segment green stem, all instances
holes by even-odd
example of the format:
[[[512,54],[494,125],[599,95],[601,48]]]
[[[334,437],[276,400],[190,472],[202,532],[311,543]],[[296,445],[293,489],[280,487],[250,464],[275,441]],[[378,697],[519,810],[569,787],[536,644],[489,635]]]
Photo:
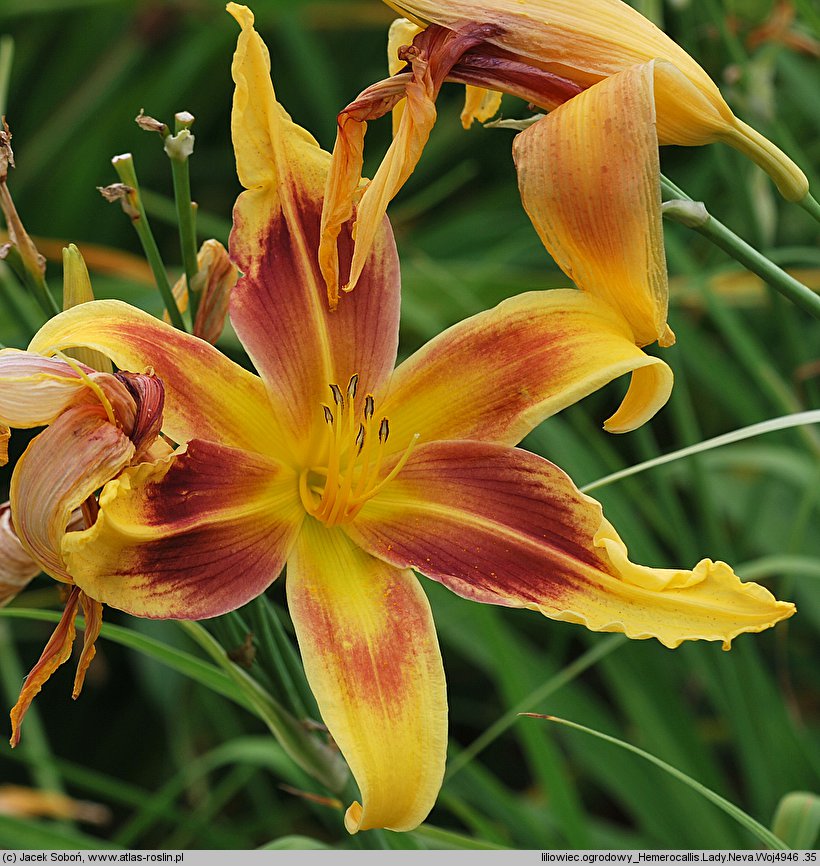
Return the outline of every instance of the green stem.
[[[0,117],[7,113],[6,109],[14,52],[14,38],[9,35],[5,35],[0,38]]]
[[[180,245],[186,278],[192,323],[196,321],[200,295],[196,282],[198,270],[195,223],[196,207],[191,200],[190,179],[188,161],[171,158],[174,193],[180,239]]]
[[[820,223],[820,204],[809,192],[798,204],[802,207]]]
[[[4,260],[24,288],[31,292],[44,314],[47,320],[59,314],[61,311],[49,289],[44,277],[38,270],[28,267],[16,245],[11,245],[6,250]]]
[[[703,209],[701,219],[693,220],[682,218],[673,209],[663,212],[666,217],[678,222],[682,222],[708,239],[742,264],[791,301],[816,318],[820,318],[820,296],[798,281],[776,265]],[[664,195],[685,201],[692,201],[691,197],[662,175],[661,186]],[[811,205],[805,203],[810,200],[817,209],[820,219],[820,208],[812,197],[808,194],[801,204],[808,209]]]
[[[197,206],[192,202],[188,159],[193,152],[194,136],[189,132],[195,118],[189,112],[178,112],[175,116],[175,134],[164,138],[164,148],[171,161],[174,192],[181,251],[185,272],[192,325],[195,324],[200,298],[200,287],[196,278],[199,270],[197,253],[195,225]]]
[[[139,238],[166,308],[174,326],[183,331],[187,331],[181,314],[174,298],[156,241],[150,228],[141,198],[132,156],[129,153],[113,158],[112,163],[122,183],[134,190],[129,202],[134,209],[131,219]]]

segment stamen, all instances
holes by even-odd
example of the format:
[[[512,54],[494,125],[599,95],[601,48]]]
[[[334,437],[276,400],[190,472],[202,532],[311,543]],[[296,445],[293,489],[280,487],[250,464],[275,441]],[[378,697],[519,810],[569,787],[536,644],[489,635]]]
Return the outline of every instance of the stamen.
[[[372,394],[366,394],[362,408],[356,406],[359,376],[355,374],[350,377],[345,393],[335,384],[329,384],[334,404],[321,404],[325,422],[329,428],[323,449],[326,449],[319,465],[312,465],[300,474],[299,483],[300,496],[306,511],[330,527],[352,520],[367,501],[397,476],[406,463],[419,437],[415,436],[389,473],[379,481],[383,464],[389,455],[387,444],[390,434],[389,420],[385,417],[381,417],[377,430],[373,420],[375,413],[375,401]]]
[[[366,499],[370,499],[374,496],[399,474],[406,464],[410,457],[415,446],[420,438],[420,434],[416,433],[413,436],[407,448],[399,461],[387,476],[378,484],[367,491]]]

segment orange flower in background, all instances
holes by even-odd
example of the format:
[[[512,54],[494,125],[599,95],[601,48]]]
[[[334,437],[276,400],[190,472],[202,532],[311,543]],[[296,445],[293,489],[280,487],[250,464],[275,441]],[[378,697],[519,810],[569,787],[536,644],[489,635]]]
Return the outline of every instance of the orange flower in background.
[[[163,429],[182,446],[164,460],[125,469],[100,494],[98,519],[87,531],[66,535],[61,550],[76,584],[102,601],[137,615],[197,618],[228,609],[264,590],[288,564],[285,590],[307,675],[323,719],[358,781],[362,799],[349,806],[344,820],[349,831],[379,827],[408,831],[423,821],[436,799],[443,776],[447,742],[447,705],[443,668],[429,605],[412,568],[471,600],[538,611],[552,618],[640,638],[655,637],[671,648],[690,638],[729,642],[741,632],[759,632],[795,612],[760,586],[739,581],[727,564],[704,559],[691,571],[636,566],[597,502],[579,492],[560,468],[513,445],[545,418],[628,371],[634,383],[616,417],[619,430],[638,426],[664,403],[671,383],[664,364],[640,351],[626,315],[592,292],[561,290],[525,294],[462,322],[440,335],[394,370],[398,339],[399,267],[389,223],[381,219],[356,293],[331,314],[316,259],[330,156],[281,108],[271,87],[269,56],[247,7],[228,5],[242,29],[233,66],[235,90],[232,129],[242,193],[235,207],[230,253],[243,274],[231,296],[231,322],[260,375],[249,374],[204,343],[120,302],[84,304],[53,319],[36,336],[30,349],[47,354],[81,345],[104,353],[122,368],[155,367],[168,395]],[[352,260],[351,226],[339,233],[344,273]]]
[[[654,92],[659,144],[698,145],[721,141],[735,147],[767,171],[787,200],[800,201],[808,194],[808,183],[802,171],[773,144],[734,115],[703,68],[658,28],[621,0],[496,0],[492,3],[464,0],[443,3],[436,0],[385,0],[417,27],[394,26],[391,51],[396,50],[395,75],[365,90],[339,114],[337,136],[324,213],[320,261],[331,306],[338,302],[339,272],[335,242],[340,226],[355,213],[356,247],[346,289],[355,287],[377,226],[388,205],[413,171],[435,122],[435,100],[445,79],[482,88],[468,94],[464,123],[497,104],[483,88],[509,93],[549,110],[631,66],[657,60]],[[394,107],[406,97],[392,144],[371,182],[361,186],[363,140],[367,121],[378,118]]]

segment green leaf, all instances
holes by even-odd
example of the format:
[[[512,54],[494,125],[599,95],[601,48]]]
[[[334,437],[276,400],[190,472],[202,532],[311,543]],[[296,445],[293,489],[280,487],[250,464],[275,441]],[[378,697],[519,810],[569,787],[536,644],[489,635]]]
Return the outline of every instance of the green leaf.
[[[154,638],[123,627],[106,623],[102,626],[101,637],[142,653],[185,676],[230,699],[251,712],[255,712],[253,705],[227,675],[208,662],[203,661],[184,651],[170,646]],[[60,612],[11,607],[0,610],[0,616],[57,623],[60,619]],[[83,619],[79,616],[77,623],[79,628],[84,628]]]
[[[774,431],[818,423],[820,423],[820,410],[812,410],[779,417],[745,427],[698,443],[632,466],[599,479],[582,487],[582,491],[587,493],[606,486],[620,480],[640,473],[650,469],[726,445]]]
[[[574,722],[552,716],[525,713],[524,716],[548,720],[588,734],[631,752],[660,768],[670,775],[687,785],[717,806],[755,836],[769,848],[777,850],[791,850],[781,839],[737,806],[681,771],[651,754],[631,744]]]

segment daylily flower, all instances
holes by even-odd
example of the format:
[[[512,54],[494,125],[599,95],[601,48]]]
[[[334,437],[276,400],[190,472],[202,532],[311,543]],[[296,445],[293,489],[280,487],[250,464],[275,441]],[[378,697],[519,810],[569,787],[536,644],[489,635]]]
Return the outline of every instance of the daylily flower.
[[[385,0],[421,30],[416,36],[407,24],[395,25],[390,45],[399,62],[390,62],[392,77],[367,88],[337,116],[338,128],[323,220],[320,261],[331,307],[338,302],[339,273],[335,241],[340,227],[355,213],[356,247],[346,289],[354,288],[380,221],[388,205],[412,173],[436,119],[435,100],[445,79],[484,89],[469,92],[463,122],[498,104],[487,91],[506,91],[549,111],[586,89],[632,66],[657,59],[655,91],[659,143],[697,146],[721,140],[742,152],[768,172],[786,199],[800,202],[809,191],[805,174],[771,142],[735,116],[708,75],[686,52],[635,10],[620,0],[461,0]],[[361,188],[362,152],[366,123],[389,111],[405,99],[393,141],[372,181]],[[595,134],[595,126],[586,126],[583,134]]]
[[[445,678],[429,605],[412,568],[475,601],[530,609],[598,631],[621,631],[634,638],[655,637],[671,648],[688,639],[720,640],[726,648],[740,632],[759,632],[795,611],[756,584],[741,583],[726,563],[703,560],[691,571],[647,568],[630,562],[625,546],[595,501],[579,492],[565,474],[550,462],[512,446],[544,418],[626,371],[639,378],[660,363],[639,351],[622,318],[591,294],[562,290],[522,295],[447,330],[394,370],[399,318],[399,268],[389,223],[381,221],[357,292],[334,313],[328,311],[316,256],[329,155],[279,106],[272,87],[268,54],[247,7],[228,5],[242,29],[233,66],[235,89],[232,130],[242,192],[235,207],[231,254],[243,274],[231,297],[231,322],[260,374],[248,373],[203,342],[118,301],[99,301],[53,318],[35,337],[31,349],[46,353],[80,345],[103,352],[122,368],[154,367],[166,386],[165,431],[183,446],[165,460],[124,470],[100,494],[100,512],[93,527],[64,537],[62,552],[77,586],[106,603],[141,616],[209,617],[262,593],[288,563],[286,591],[306,673],[326,725],[352,769],[362,795],[345,813],[349,832],[376,827],[407,830],[419,825],[433,805],[443,777],[447,739]],[[625,425],[640,423],[652,407],[631,396],[619,412]],[[346,264],[351,252],[350,225],[340,236]]]
[[[163,456],[171,450],[158,436],[162,417],[163,390],[161,382],[152,374],[103,373],[67,356],[46,357],[34,352],[9,349],[0,351],[0,425],[17,429],[47,426],[29,445],[15,467],[11,482],[10,505],[14,533],[6,527],[2,547],[6,561],[16,560],[17,588],[31,568],[20,555],[23,551],[36,565],[35,574],[42,570],[67,586],[68,594],[64,614],[41,657],[27,677],[12,715],[12,746],[20,740],[20,724],[33,699],[53,672],[69,658],[75,635],[74,621],[81,608],[85,617],[85,636],[72,696],[79,695],[101,625],[103,607],[95,596],[76,586],[62,553],[63,539],[79,508],[88,526],[95,521],[97,505],[94,493],[129,464]],[[78,276],[75,270],[82,262],[79,252],[66,258],[66,282]],[[72,309],[85,309],[91,304],[82,304]],[[23,547],[16,551],[15,540]]]

